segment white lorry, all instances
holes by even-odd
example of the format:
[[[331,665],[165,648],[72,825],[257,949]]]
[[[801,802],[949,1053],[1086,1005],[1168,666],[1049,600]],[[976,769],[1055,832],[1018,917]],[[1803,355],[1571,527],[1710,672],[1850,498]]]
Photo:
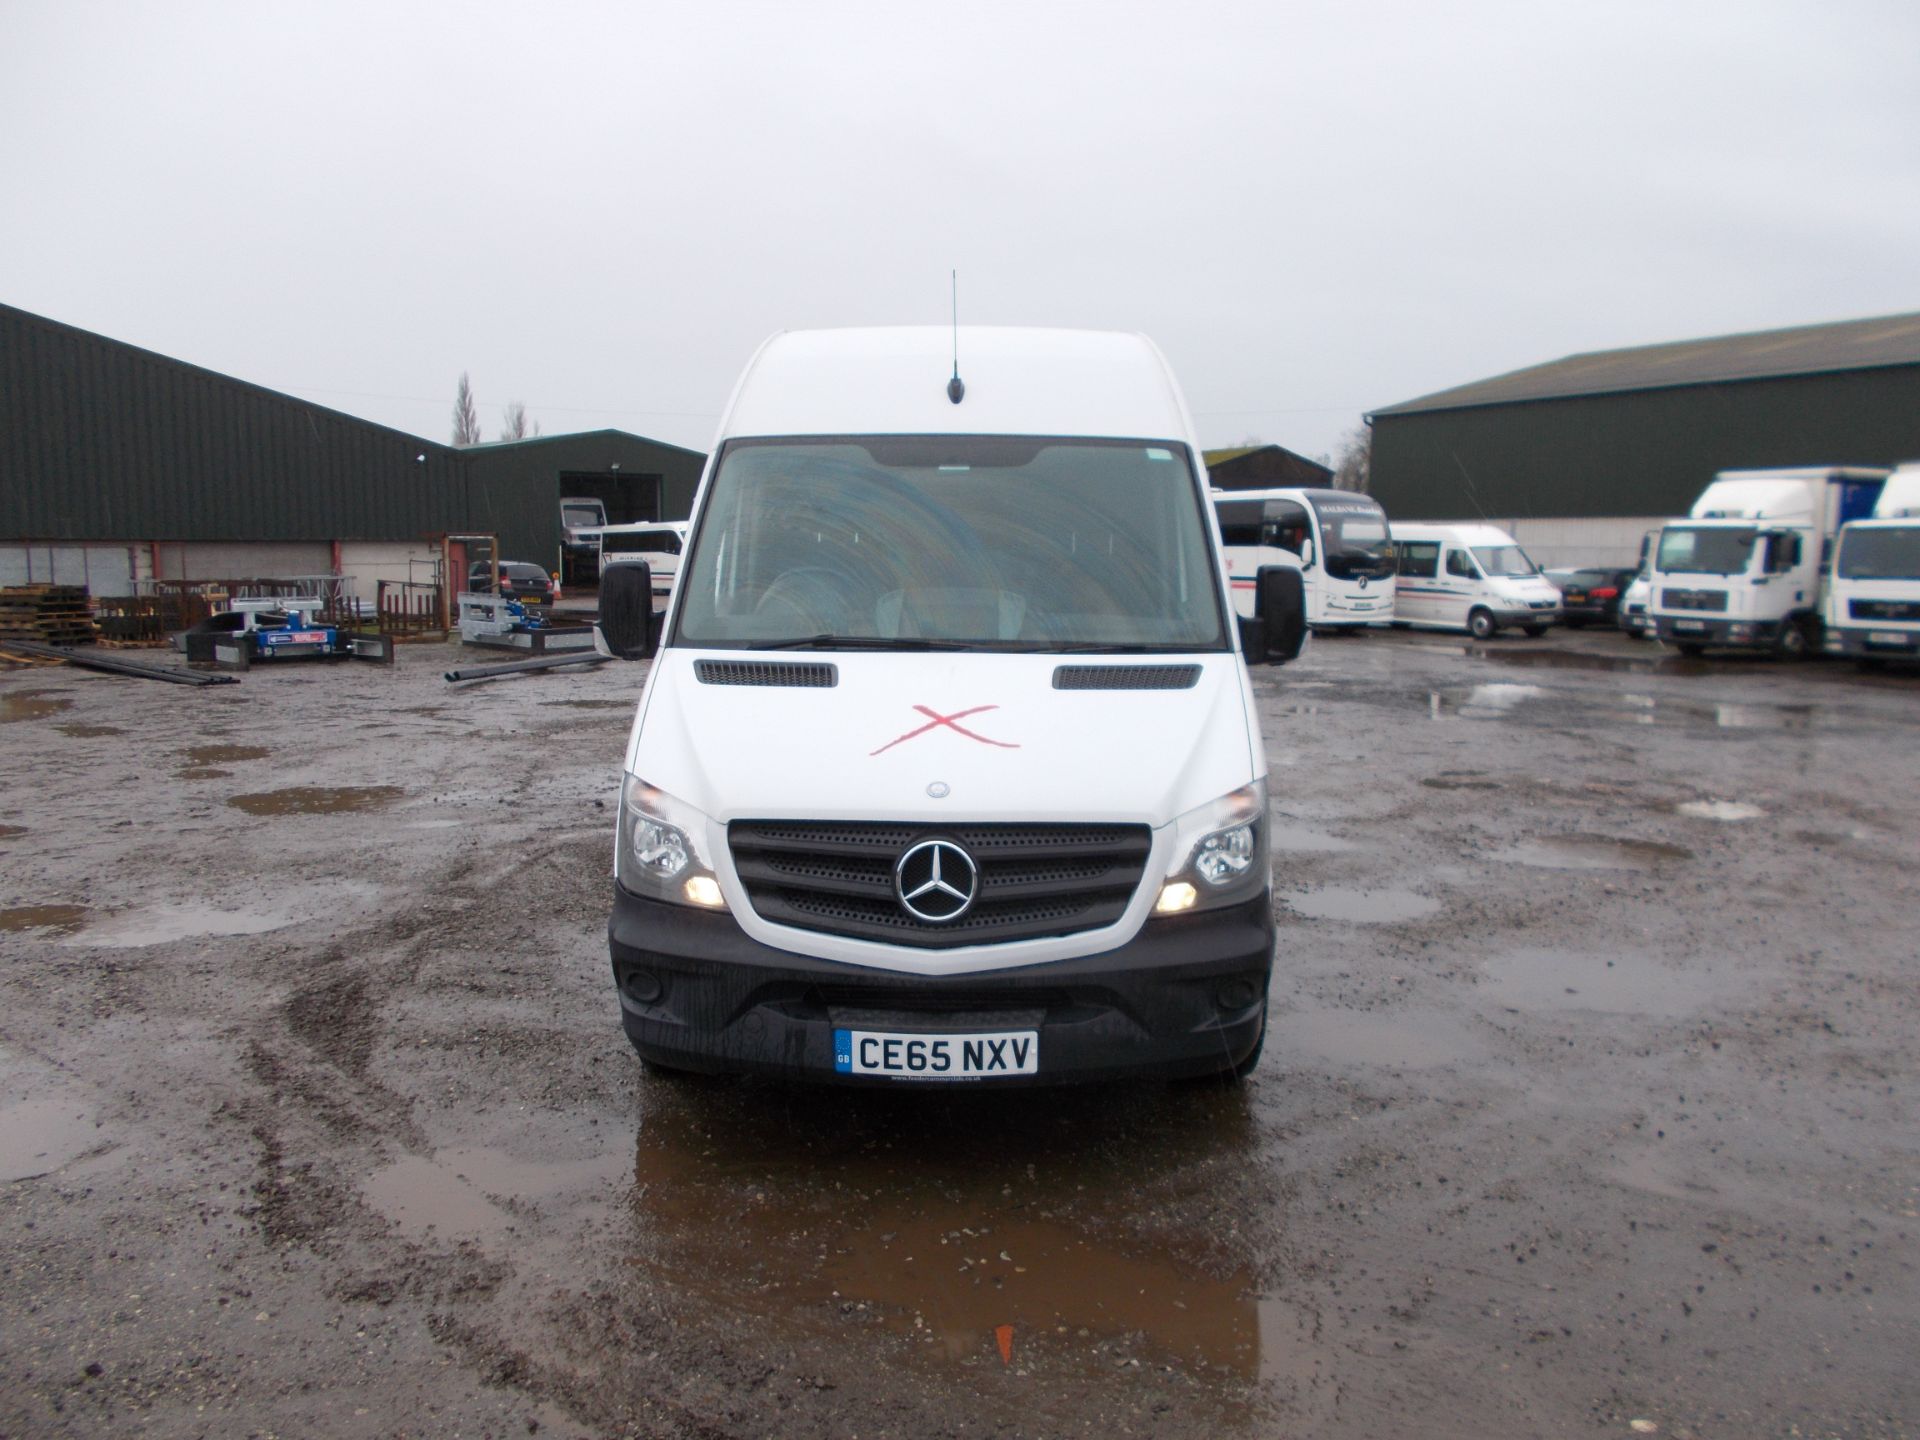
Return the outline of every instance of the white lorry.
[[[1828,653],[1855,657],[1868,664],[1887,658],[1920,658],[1920,461],[1902,464],[1888,478],[1875,503],[1872,518],[1843,524],[1826,588],[1824,646]]]
[[[1265,753],[1246,664],[1296,656],[1306,636],[1298,567],[1269,567],[1254,620],[1236,627],[1194,427],[1164,358],[1144,336],[1083,332],[933,327],[780,333],[754,355],[728,406],[694,504],[690,539],[625,752],[608,948],[624,1027],[639,1055],[657,1070],[764,1072],[831,1084],[1091,1082],[1124,1074],[1246,1074],[1263,1045],[1274,944]]]
[[[1331,489],[1289,488],[1281,489],[1212,491],[1237,613],[1250,617],[1260,568],[1297,562],[1304,577],[1308,624],[1315,630],[1341,630],[1391,622],[1394,617],[1395,562],[1387,516],[1381,506],[1368,495]]]
[[[1826,551],[1843,522],[1869,514],[1889,472],[1856,466],[1722,472],[1699,496],[1688,519],[1668,522],[1661,530],[1652,565],[1650,618],[1656,635],[1688,655],[1699,655],[1710,647],[1770,650],[1783,658],[1799,658],[1818,648]]]

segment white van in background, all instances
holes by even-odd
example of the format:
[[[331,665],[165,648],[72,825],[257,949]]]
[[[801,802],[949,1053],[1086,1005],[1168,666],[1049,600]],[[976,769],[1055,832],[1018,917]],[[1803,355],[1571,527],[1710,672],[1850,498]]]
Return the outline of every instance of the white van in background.
[[[1487,524],[1429,524],[1394,522],[1393,539],[1398,562],[1395,613],[1397,622],[1420,627],[1464,630],[1479,639],[1490,638],[1502,627],[1516,626],[1529,636],[1539,636],[1560,619],[1561,594],[1506,531]]]
[[[1395,570],[1391,531],[1383,508],[1367,494],[1314,487],[1250,490],[1212,490],[1236,611],[1251,618],[1259,569],[1266,566],[1298,563],[1304,579],[1308,624],[1316,630],[1347,629],[1392,621],[1395,609]]]
[[[608,566],[645,562],[650,570],[652,592],[657,606],[663,604],[670,595],[677,574],[689,527],[685,520],[601,526],[596,533],[598,571],[603,576]]]
[[[729,404],[694,505],[691,536],[626,747],[616,839],[609,956],[627,1037],[656,1069],[766,1073],[830,1084],[1099,1082],[1124,1075],[1245,1075],[1261,1053],[1274,948],[1266,756],[1240,640],[1254,661],[1292,659],[1306,636],[1298,567],[1268,567],[1255,621],[1236,626],[1193,425],[1163,356],[1142,336],[1068,331],[933,327],[781,333],[754,355]]]

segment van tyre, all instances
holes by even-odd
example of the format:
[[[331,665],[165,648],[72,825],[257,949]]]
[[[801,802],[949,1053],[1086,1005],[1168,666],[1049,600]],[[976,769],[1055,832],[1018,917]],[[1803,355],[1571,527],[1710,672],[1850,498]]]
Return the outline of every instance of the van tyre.
[[[1782,661],[1798,661],[1807,659],[1813,647],[1808,625],[1804,621],[1788,620],[1783,623],[1774,641],[1773,652],[1776,658]]]
[[[1497,632],[1499,627],[1491,612],[1483,608],[1475,608],[1469,614],[1467,624],[1469,632],[1476,640],[1486,640],[1492,638]]]
[[[1528,624],[1521,627],[1525,635],[1530,638],[1539,638],[1545,635],[1549,627],[1544,624]]]

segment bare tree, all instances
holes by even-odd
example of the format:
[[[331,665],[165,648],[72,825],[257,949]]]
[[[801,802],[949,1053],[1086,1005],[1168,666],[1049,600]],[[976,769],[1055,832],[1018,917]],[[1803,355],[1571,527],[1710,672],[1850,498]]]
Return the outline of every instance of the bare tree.
[[[508,403],[505,409],[505,417],[500,439],[507,441],[515,441],[527,438],[530,432],[525,403],[516,400]],[[531,433],[538,434],[538,425],[533,425]]]
[[[1334,484],[1337,489],[1366,493],[1370,490],[1372,428],[1362,421],[1344,437],[1335,471]]]
[[[453,415],[453,445],[457,447],[471,446],[481,441],[481,430],[468,373],[462,372],[458,384]]]

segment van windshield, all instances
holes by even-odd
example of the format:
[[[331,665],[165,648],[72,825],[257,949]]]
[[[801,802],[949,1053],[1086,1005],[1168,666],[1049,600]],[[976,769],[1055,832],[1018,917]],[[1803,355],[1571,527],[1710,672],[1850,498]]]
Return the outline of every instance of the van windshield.
[[[599,505],[567,504],[562,506],[562,524],[568,527],[580,527],[597,526],[604,523],[604,516]]]
[[[1168,442],[982,437],[873,437],[733,440],[722,453],[683,575],[676,643],[723,648],[802,646],[864,648],[1098,649],[1196,651],[1228,648],[1212,548],[1186,446]]]
[[[1754,549],[1756,530],[1751,527],[1714,527],[1668,526],[1661,532],[1655,568],[1665,573],[1705,573],[1725,575],[1743,574],[1747,569]]]
[[[1486,577],[1527,577],[1539,574],[1537,567],[1518,545],[1474,546],[1472,552]]]

